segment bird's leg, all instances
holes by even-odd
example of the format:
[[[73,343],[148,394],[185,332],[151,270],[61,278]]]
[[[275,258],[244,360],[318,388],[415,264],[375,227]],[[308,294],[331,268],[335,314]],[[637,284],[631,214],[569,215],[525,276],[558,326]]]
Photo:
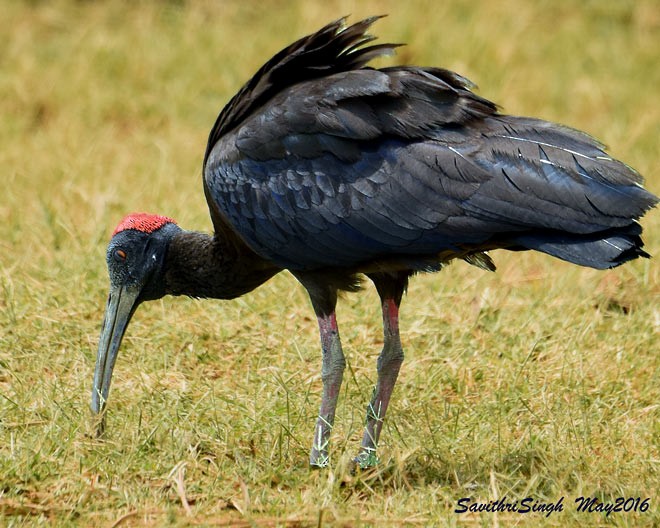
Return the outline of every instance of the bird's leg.
[[[385,416],[404,356],[400,339],[398,318],[400,303],[408,281],[408,274],[401,273],[396,275],[382,274],[369,275],[376,286],[381,299],[384,334],[384,345],[377,362],[377,368],[378,376],[371,400],[367,408],[365,427],[360,453],[354,461],[363,468],[374,466],[378,462],[376,451]]]
[[[329,459],[329,447],[330,436],[333,425],[338,398],[342,382],[345,365],[345,358],[341,346],[334,310],[330,315],[318,316],[318,320],[322,346],[323,361],[322,366],[322,373],[323,389],[320,409],[314,432],[313,443],[310,456],[310,464],[315,467],[324,467],[328,465]]]
[[[322,348],[322,377],[323,385],[322,398],[319,413],[314,432],[313,442],[310,455],[310,466],[319,468],[327,466],[329,462],[329,443],[345,366],[345,358],[342,350],[335,312],[337,297],[337,289],[310,275],[297,274],[296,276],[308,291],[318,321]]]

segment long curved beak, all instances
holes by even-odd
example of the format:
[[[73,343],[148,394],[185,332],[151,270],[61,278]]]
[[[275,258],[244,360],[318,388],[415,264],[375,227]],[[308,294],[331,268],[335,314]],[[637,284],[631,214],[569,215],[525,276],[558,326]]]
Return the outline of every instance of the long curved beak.
[[[93,385],[91,403],[91,411],[96,414],[103,412],[108,398],[112,374],[122,339],[129,322],[137,306],[137,301],[141,288],[137,286],[116,286],[112,285],[110,290],[99,342]],[[103,422],[99,423],[99,434],[103,429]]]

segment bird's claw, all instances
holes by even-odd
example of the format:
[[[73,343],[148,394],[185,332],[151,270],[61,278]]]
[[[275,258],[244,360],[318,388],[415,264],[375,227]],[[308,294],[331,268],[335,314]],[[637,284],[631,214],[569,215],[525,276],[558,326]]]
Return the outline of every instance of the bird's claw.
[[[329,457],[325,456],[327,457],[319,457],[319,459],[315,460],[310,460],[310,468],[314,470],[320,470],[328,467],[329,465]]]
[[[310,456],[310,467],[313,469],[322,469],[328,467],[330,461],[329,457],[329,453],[327,449],[317,449],[315,445]]]
[[[355,464],[357,470],[358,466],[361,470],[363,470],[375,467],[379,464],[379,460],[374,449],[368,449],[360,452],[353,460]]]

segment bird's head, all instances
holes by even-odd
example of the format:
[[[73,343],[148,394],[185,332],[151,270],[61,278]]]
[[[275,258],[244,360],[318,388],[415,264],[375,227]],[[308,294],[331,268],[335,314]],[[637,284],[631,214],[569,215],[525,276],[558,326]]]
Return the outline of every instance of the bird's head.
[[[164,280],[164,264],[170,240],[181,230],[171,218],[143,213],[134,213],[125,217],[116,228],[108,245],[106,257],[110,281],[110,289],[99,344],[94,377],[91,406],[94,413],[102,412],[109,393],[111,378],[121,341],[130,320],[137,307],[142,301],[159,299],[165,295]]]

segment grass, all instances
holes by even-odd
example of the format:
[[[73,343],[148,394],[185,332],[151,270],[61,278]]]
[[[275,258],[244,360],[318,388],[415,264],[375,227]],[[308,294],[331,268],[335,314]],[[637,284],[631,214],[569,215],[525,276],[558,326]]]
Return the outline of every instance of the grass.
[[[364,411],[373,384],[381,331],[377,298],[371,289],[340,301],[339,320],[349,363],[333,438],[333,466],[314,473],[305,464],[320,393],[320,361],[315,321],[304,292],[287,273],[232,303],[168,298],[140,308],[125,340],[113,380],[107,441],[95,440],[88,405],[96,347],[107,287],[104,253],[110,231],[126,211],[144,210],[171,215],[188,229],[211,230],[201,185],[200,167],[206,136],[221,106],[266,59],[289,42],[342,15],[391,14],[373,30],[384,40],[409,43],[397,55],[400,62],[448,66],[479,83],[481,94],[501,104],[508,113],[538,116],[584,129],[611,146],[611,152],[646,175],[648,189],[660,194],[659,105],[660,8],[654,0],[502,2],[223,2],[3,2],[0,29],[0,160],[4,187],[0,203],[0,524],[11,526],[473,526],[650,526],[659,524],[660,268],[656,258],[606,272],[580,269],[542,255],[496,252],[497,275],[459,264],[413,281],[401,315],[407,357],[383,434],[379,469],[352,477],[347,467],[358,446]],[[503,497],[554,503],[564,496],[564,511],[551,514],[454,514],[461,496],[487,501]],[[651,498],[649,511],[611,514],[577,513],[574,501],[578,496]],[[648,251],[660,256],[660,216],[656,210],[643,220]]]

